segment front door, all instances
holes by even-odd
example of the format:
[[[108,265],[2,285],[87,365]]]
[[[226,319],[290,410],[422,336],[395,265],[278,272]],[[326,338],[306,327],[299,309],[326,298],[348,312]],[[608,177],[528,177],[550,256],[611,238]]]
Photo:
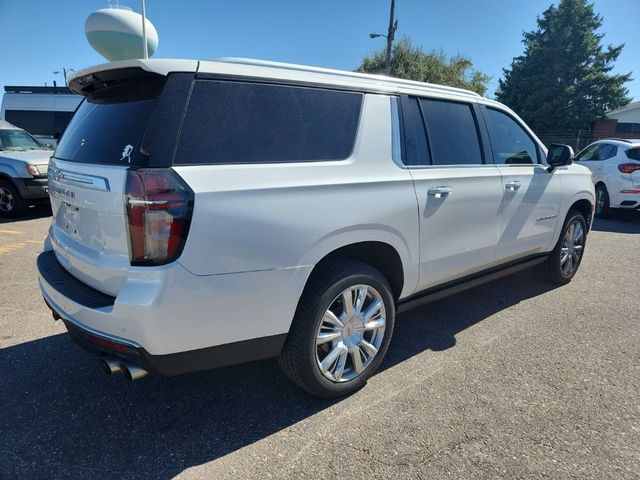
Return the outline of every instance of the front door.
[[[503,193],[502,200],[500,238],[496,258],[502,263],[545,251],[552,248],[557,223],[564,220],[558,218],[560,204],[562,200],[562,183],[561,176],[548,171],[543,162],[543,153],[531,136],[517,121],[506,112],[491,107],[484,110],[493,150],[495,162],[501,174]]]

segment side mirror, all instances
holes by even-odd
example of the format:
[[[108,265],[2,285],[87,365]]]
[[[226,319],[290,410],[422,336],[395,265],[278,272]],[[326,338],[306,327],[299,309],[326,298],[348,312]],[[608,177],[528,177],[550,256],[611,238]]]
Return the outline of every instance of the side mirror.
[[[566,165],[570,165],[572,163],[574,156],[573,148],[567,145],[557,144],[552,144],[548,151],[547,161],[549,165],[548,171],[552,172],[555,168]]]

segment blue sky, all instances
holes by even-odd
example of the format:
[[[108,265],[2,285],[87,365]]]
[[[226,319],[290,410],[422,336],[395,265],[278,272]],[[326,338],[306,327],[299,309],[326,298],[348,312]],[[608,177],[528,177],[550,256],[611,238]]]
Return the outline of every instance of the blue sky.
[[[355,69],[363,55],[384,45],[384,39],[369,40],[368,34],[374,31],[385,32],[388,19],[388,0],[208,0],[147,0],[147,14],[158,30],[160,41],[155,57],[208,59],[220,56],[242,56],[347,69]],[[509,66],[513,57],[522,53],[521,33],[534,28],[536,18],[553,0],[397,0],[399,25],[398,36],[407,35],[426,49],[442,49],[449,54],[461,53],[471,58],[477,68],[491,76],[489,95],[493,94],[503,68]],[[3,48],[0,70],[0,85],[51,84],[55,77],[52,72],[64,67],[77,69],[103,62],[102,57],[91,49],[84,36],[84,22],[91,11],[108,6],[106,0],[70,0],[48,1],[26,0],[0,0],[0,44]],[[622,72],[634,71],[635,80],[628,85],[632,97],[640,101],[640,35],[638,31],[640,0],[595,0],[596,9],[604,18],[605,43],[627,43],[615,69]],[[139,0],[121,0],[121,4],[139,10]]]

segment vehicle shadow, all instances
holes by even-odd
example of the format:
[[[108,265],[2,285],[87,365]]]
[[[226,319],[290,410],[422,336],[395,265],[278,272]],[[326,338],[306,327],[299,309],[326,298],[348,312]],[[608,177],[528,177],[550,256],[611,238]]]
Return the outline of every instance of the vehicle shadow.
[[[640,233],[640,211],[622,211],[620,212],[613,212],[609,218],[605,219],[594,219],[592,229],[595,231],[599,231],[617,233]]]
[[[27,220],[31,220],[46,217],[52,215],[51,207],[48,201],[46,202],[42,202],[36,203],[30,206],[26,214],[22,216],[15,218],[10,218],[0,217],[0,224],[13,223]]]
[[[293,386],[279,370],[275,361],[258,362],[172,378],[149,377],[137,382],[128,382],[121,377],[108,377],[102,373],[95,358],[72,343],[65,333],[0,349],[0,477],[5,478],[130,478],[145,477],[166,479],[172,478],[190,467],[209,462],[267,437],[340,401],[314,398]],[[398,317],[393,341],[381,370],[388,369],[426,350],[440,351],[456,346],[456,334],[500,311],[550,290],[551,286],[537,281],[530,271],[517,274],[428,305]]]

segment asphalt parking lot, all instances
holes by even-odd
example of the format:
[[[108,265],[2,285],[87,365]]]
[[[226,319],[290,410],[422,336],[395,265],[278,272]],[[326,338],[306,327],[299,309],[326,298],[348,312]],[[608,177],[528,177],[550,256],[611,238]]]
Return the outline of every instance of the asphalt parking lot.
[[[599,478],[640,478],[640,215],[597,222],[588,238],[586,254],[578,275],[570,285],[552,289],[527,271],[428,305],[398,318],[395,335],[381,372],[360,392],[339,401],[318,400],[299,391],[286,380],[272,360],[168,379],[148,377],[135,383],[103,374],[96,360],[71,342],[61,323],[53,321],[38,292],[34,265],[50,220],[47,209],[40,206],[24,221],[0,222],[0,478],[321,478]]]

